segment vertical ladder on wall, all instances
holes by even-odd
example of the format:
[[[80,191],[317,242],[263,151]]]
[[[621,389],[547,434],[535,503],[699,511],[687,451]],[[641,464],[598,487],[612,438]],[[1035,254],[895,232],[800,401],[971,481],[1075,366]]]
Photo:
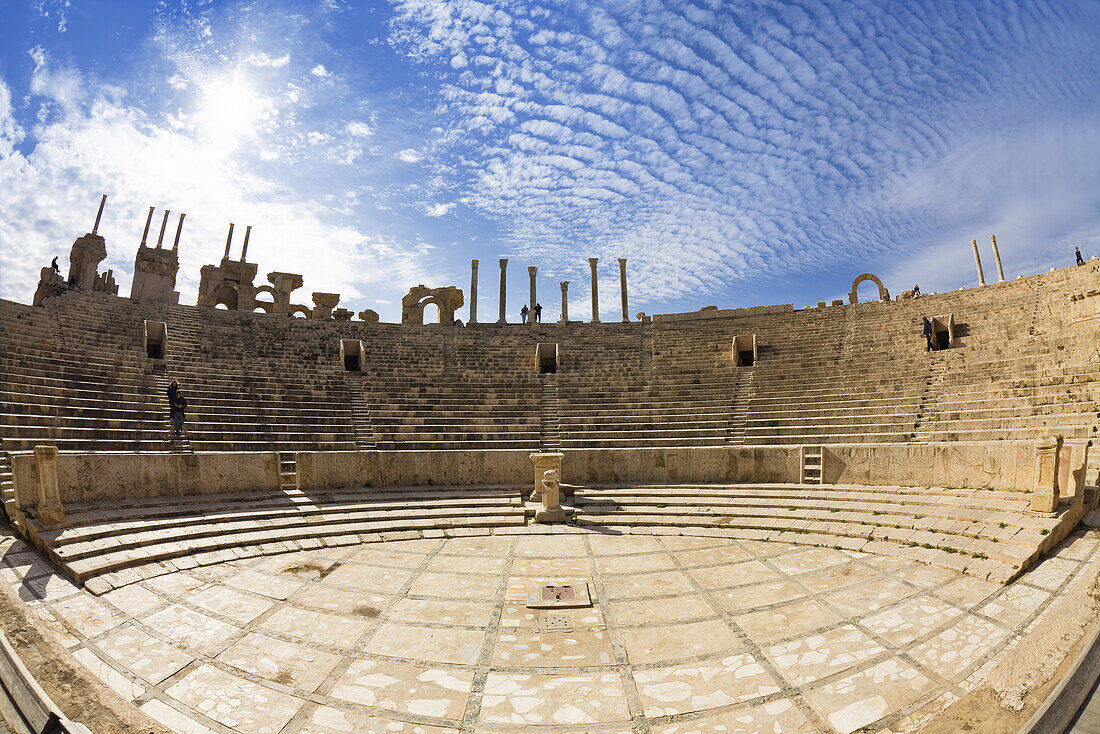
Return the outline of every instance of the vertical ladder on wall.
[[[801,475],[800,479],[802,484],[822,484],[823,476],[823,447],[819,445],[817,446],[801,446]]]
[[[539,375],[540,381],[540,451],[560,451],[560,425],[557,373],[545,373]]]

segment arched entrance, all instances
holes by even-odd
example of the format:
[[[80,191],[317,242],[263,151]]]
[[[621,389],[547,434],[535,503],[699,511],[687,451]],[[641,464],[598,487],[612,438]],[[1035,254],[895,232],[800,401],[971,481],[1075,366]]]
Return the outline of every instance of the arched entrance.
[[[850,303],[853,304],[859,303],[857,292],[858,286],[863,282],[868,280],[872,282],[878,287],[879,297],[879,301],[890,301],[890,295],[888,291],[883,285],[880,279],[876,276],[870,273],[865,273],[856,277],[853,282],[850,294]]]

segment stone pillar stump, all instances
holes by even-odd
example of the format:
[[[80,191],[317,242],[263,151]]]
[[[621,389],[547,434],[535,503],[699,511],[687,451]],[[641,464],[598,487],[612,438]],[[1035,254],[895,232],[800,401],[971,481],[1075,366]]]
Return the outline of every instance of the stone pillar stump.
[[[50,445],[39,445],[34,448],[38,477],[36,515],[42,524],[46,526],[53,526],[64,522],[66,516],[60,498],[57,470],[58,447]]]
[[[1030,510],[1035,513],[1050,515],[1056,512],[1059,502],[1058,479],[1058,471],[1059,455],[1063,440],[1060,435],[1040,442],[1036,448],[1037,474],[1037,485],[1032,494]]]

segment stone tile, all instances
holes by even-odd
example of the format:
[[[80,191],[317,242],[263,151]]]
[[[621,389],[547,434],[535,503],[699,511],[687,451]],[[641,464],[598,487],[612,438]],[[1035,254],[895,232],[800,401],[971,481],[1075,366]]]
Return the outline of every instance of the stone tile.
[[[849,557],[839,551],[829,548],[811,547],[796,551],[771,559],[771,563],[782,572],[788,574],[795,574],[817,570],[849,562]]]
[[[419,567],[427,556],[427,553],[419,553],[395,552],[388,549],[390,544],[372,544],[363,547],[356,551],[348,560],[348,565],[361,564],[375,566],[401,568],[413,570]]]
[[[602,574],[620,574],[641,573],[653,571],[673,571],[675,567],[669,555],[664,552],[656,553],[632,555],[613,555],[596,557],[596,566]]]
[[[502,629],[497,636],[493,652],[492,664],[497,667],[546,668],[587,667],[613,665],[615,658],[606,630],[576,629],[569,632],[559,631],[542,633],[526,629]]]
[[[220,614],[243,626],[271,608],[276,603],[273,599],[244,592],[232,587],[219,585],[207,587],[192,594],[187,597],[188,602],[207,611]]]
[[[81,588],[75,585],[65,577],[57,573],[52,572],[33,578],[26,578],[13,589],[20,599],[26,602],[37,600],[51,602],[82,592]]]
[[[159,699],[153,699],[141,705],[140,710],[172,731],[181,734],[214,734],[213,730],[199,723],[194,719],[186,716]]]
[[[780,575],[760,561],[751,560],[743,562],[720,566],[692,568],[688,571],[700,584],[710,589],[739,586],[769,582],[780,578]]]
[[[477,662],[481,646],[486,633],[480,630],[440,629],[412,626],[395,622],[385,622],[363,648],[367,652],[403,659],[472,665]]]
[[[298,638],[304,641],[342,648],[352,648],[373,624],[373,620],[359,616],[351,617],[290,606],[283,606],[260,623],[260,628]]]
[[[657,537],[640,535],[617,536],[611,535],[594,535],[588,536],[594,556],[603,556],[633,554],[647,554],[665,552]]]
[[[389,711],[461,721],[472,686],[473,670],[444,670],[434,667],[417,666],[391,661],[357,659],[353,661],[345,673],[339,677],[329,695],[333,698]]]
[[[826,721],[841,734],[848,734],[873,723],[908,705],[933,688],[934,684],[912,667],[895,657],[864,670],[804,693],[804,697],[818,715]]]
[[[922,594],[906,600],[895,606],[865,618],[859,624],[896,646],[901,647],[928,634],[934,629],[961,615],[962,611],[928,594]]]
[[[469,537],[452,538],[447,540],[439,552],[441,554],[462,554],[484,556],[502,557],[506,555],[510,548],[513,541],[511,537],[491,536],[467,536]],[[520,538],[518,542],[526,542],[527,538]]]
[[[676,552],[676,559],[683,565],[687,567],[718,565],[723,565],[752,559],[754,556],[739,546],[730,544],[715,547],[713,543],[700,549]]]
[[[815,593],[820,594],[841,589],[860,583],[876,581],[880,582],[887,580],[876,571],[857,563],[848,563],[843,565],[831,567],[821,571],[806,573],[798,576],[796,581]]]
[[[141,622],[177,644],[196,651],[209,653],[219,646],[232,635],[237,632],[238,628],[177,604],[174,604],[145,618]]]
[[[343,564],[328,574],[321,583],[326,586],[335,586],[353,590],[364,590],[381,594],[395,594],[406,584],[414,573],[408,569],[356,564]]]
[[[572,629],[587,628],[605,628],[605,620],[599,607],[560,608],[548,610],[544,609],[530,609],[521,603],[506,603],[503,607],[499,625],[502,629],[517,628],[536,629],[540,627],[540,616],[548,614],[568,617]]]
[[[1051,591],[1055,591],[1068,579],[1082,567],[1079,563],[1064,558],[1047,558],[1029,570],[1018,580]]]
[[[744,541],[740,541],[739,545],[753,554],[760,557],[773,557],[797,551],[805,547],[786,543],[770,541],[748,540]]]
[[[743,653],[684,665],[634,671],[634,679],[637,685],[638,699],[643,707],[646,717],[651,718],[702,711],[772,694],[781,690],[776,682],[750,654]]]
[[[408,591],[409,595],[436,597],[452,599],[483,600],[493,600],[500,582],[499,575],[478,575],[443,573],[431,573],[425,572],[418,576]]]
[[[807,599],[769,609],[737,616],[734,621],[758,644],[762,644],[785,638],[803,634],[812,630],[832,625],[841,619],[838,615],[814,600]]]
[[[923,589],[927,589],[957,578],[962,575],[958,572],[920,563],[916,563],[901,568],[895,571],[891,575]]]
[[[141,615],[153,608],[165,603],[162,597],[138,584],[133,584],[119,589],[113,590],[100,597],[124,613],[136,617]]]
[[[583,557],[587,555],[582,537],[578,535],[529,535],[516,537],[516,552],[518,556],[547,558],[570,557]]]
[[[979,664],[982,657],[993,650],[1008,634],[1005,630],[996,625],[968,614],[951,626],[925,642],[914,647],[908,651],[914,660],[946,679],[956,683],[962,680]]]
[[[117,626],[123,621],[121,616],[114,612],[112,607],[96,598],[86,594],[82,594],[54,602],[52,606],[55,615],[66,622],[76,630],[79,635],[85,638],[95,637]]]
[[[665,626],[621,630],[621,637],[631,663],[635,665],[675,660],[703,655],[715,655],[744,649],[745,644],[722,620],[707,620],[693,623],[681,623]]]
[[[597,598],[594,584],[590,578],[561,576],[549,577],[531,577],[518,576],[509,578],[505,592],[505,601],[520,604],[525,603],[529,594],[534,589],[544,583],[550,583],[575,586],[586,585],[591,599],[595,603]]]
[[[493,601],[473,602],[446,600],[426,600],[402,598],[394,607],[390,614],[389,619],[416,622],[427,622],[484,627],[489,624],[493,610]]]
[[[484,574],[499,576],[504,567],[505,557],[479,556],[473,562],[470,556],[450,555],[436,555],[426,564],[425,571],[432,572],[475,574]]]
[[[880,580],[846,588],[832,593],[825,594],[822,598],[831,606],[850,616],[863,616],[918,593],[912,587],[894,579],[884,578]]]
[[[320,584],[309,584],[291,598],[291,604],[329,612],[352,615],[370,619],[378,616],[382,610],[392,602],[393,596],[366,591],[353,591]]]
[[[604,588],[609,599],[634,599],[643,597],[689,593],[694,592],[694,588],[682,572],[662,572],[632,576],[628,575],[608,577],[604,579]]]
[[[261,634],[249,633],[219,654],[216,659],[276,683],[307,691],[314,691],[342,658],[336,655]]]
[[[968,576],[961,576],[955,580],[935,590],[936,596],[964,608],[970,608],[985,600],[1001,588],[1001,584]]]
[[[431,726],[381,718],[353,711],[347,711],[331,707],[324,706],[317,709],[299,731],[299,734],[458,734],[459,729],[455,728]]]
[[[704,548],[725,547],[735,548],[740,547],[726,539],[712,537],[690,536],[685,535],[683,536],[662,536],[660,539],[662,544],[667,548],[675,552],[684,551],[691,551]]]
[[[807,597],[807,592],[803,588],[792,582],[784,580],[712,593],[715,599],[728,611],[736,613],[770,605]]]
[[[1007,587],[998,595],[979,608],[981,613],[996,620],[1001,624],[1011,628],[1017,627],[1023,624],[1045,601],[1051,597],[1051,593],[1022,584],[1014,584]]]
[[[867,635],[852,625],[845,625],[821,633],[798,638],[765,648],[765,652],[782,675],[794,686],[800,686],[849,669],[863,661],[885,652],[884,648]]]
[[[104,653],[127,669],[152,685],[156,685],[191,662],[194,657],[162,641],[131,625],[127,624],[115,630],[97,644]]]
[[[170,598],[176,598],[183,597],[206,584],[204,581],[182,572],[178,572],[143,580],[140,585]]]
[[[654,726],[649,730],[654,734],[813,734],[817,731],[805,718],[795,703],[789,699],[776,699],[765,704],[738,708],[715,714],[705,715],[690,721]]]
[[[632,626],[650,624],[666,624],[671,622],[715,616],[715,612],[707,602],[697,593],[668,598],[647,600],[618,600],[610,602],[610,608],[617,626]]]
[[[278,600],[284,600],[301,588],[306,582],[297,579],[279,576],[274,576],[249,569],[244,569],[237,574],[225,580],[226,585]]]
[[[480,721],[489,724],[524,726],[533,725],[555,725],[561,727],[571,727],[571,731],[583,731],[582,726],[618,722],[629,723],[630,717],[621,678],[617,672],[568,675],[548,675],[489,672],[487,679],[482,704]]]
[[[72,652],[75,658],[94,675],[122,697],[128,701],[132,701],[145,693],[146,689],[142,685],[131,680],[115,669],[89,649],[85,648]]]
[[[441,542],[437,539],[432,539],[427,539],[405,540],[385,542],[385,549],[396,552],[426,555],[435,549]]]
[[[302,700],[286,695],[224,672],[209,665],[202,665],[166,690],[167,694],[194,710],[226,726],[242,731],[259,734],[277,734],[302,706]]]
[[[589,574],[588,558],[572,558],[550,559],[523,557],[515,557],[511,571],[512,576],[558,577],[563,576],[585,576]]]

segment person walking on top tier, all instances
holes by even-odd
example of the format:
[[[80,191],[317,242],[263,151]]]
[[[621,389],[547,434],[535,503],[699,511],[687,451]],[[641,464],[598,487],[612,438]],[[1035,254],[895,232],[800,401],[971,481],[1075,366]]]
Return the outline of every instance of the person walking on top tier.
[[[1079,247],[1075,248],[1076,265],[1080,266],[1084,264],[1084,261],[1081,253]]]
[[[521,321],[523,323],[528,323],[528,318],[529,310],[526,304],[520,309]]]
[[[534,321],[541,323],[541,315],[543,308],[540,303],[536,302],[534,309]]]

